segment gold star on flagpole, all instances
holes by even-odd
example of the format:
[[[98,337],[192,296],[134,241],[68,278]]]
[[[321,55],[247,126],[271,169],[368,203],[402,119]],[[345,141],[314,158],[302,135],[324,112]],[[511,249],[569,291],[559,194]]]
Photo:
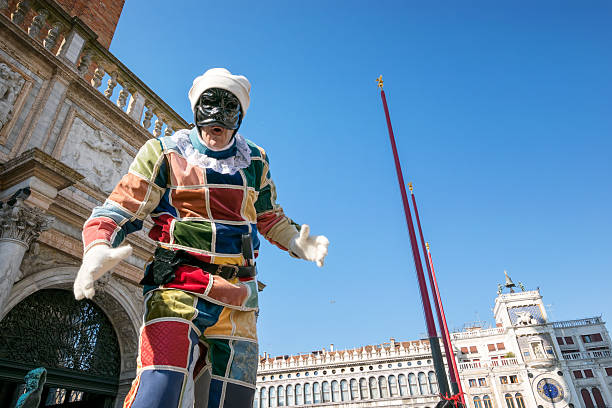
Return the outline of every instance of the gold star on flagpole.
[[[383,82],[382,75],[380,75],[376,80],[377,84],[378,82],[378,86],[382,91],[383,87]]]

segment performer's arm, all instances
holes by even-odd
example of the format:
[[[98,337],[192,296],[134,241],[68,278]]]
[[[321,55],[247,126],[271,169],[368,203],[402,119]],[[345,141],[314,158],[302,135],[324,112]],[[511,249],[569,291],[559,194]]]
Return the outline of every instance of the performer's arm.
[[[159,140],[149,140],[140,150],[130,166],[129,171],[120,181],[102,206],[95,207],[90,217],[85,223],[83,230],[83,238],[84,250],[83,261],[75,279],[74,292],[76,300],[86,297],[91,299],[95,295],[94,282],[115,266],[122,260],[130,256],[132,249],[129,245],[116,248],[124,240],[126,235],[141,229],[144,220],[158,204],[165,190],[167,182],[167,166]]]
[[[85,254],[92,246],[102,243],[116,248],[124,240],[127,234],[140,230],[144,220],[158,204],[166,188],[167,168],[160,141],[152,138],[139,151],[131,164],[128,172],[120,181],[102,206],[95,207],[90,217],[85,223],[83,229],[83,241]]]
[[[257,229],[270,242],[287,251],[294,257],[316,262],[319,267],[323,266],[324,259],[327,254],[329,242],[325,236],[309,236],[310,230],[308,224],[299,225],[285,215],[282,209],[276,202],[276,189],[270,175],[269,166],[269,160],[266,154],[262,151],[264,159],[264,166],[262,174],[259,195],[255,205],[257,213]]]

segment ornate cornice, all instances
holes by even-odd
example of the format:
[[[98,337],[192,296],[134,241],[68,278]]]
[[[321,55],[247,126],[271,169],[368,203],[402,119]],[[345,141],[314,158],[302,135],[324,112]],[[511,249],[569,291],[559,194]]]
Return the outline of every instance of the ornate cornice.
[[[63,163],[37,148],[33,148],[23,153],[19,156],[1,165],[0,166],[0,189],[5,190],[24,181],[33,176],[45,182],[59,191],[83,179],[84,176]]]

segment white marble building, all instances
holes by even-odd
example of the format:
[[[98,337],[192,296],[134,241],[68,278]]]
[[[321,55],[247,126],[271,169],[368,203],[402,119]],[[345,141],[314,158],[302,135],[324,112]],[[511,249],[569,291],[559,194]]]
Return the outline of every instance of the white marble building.
[[[82,407],[120,407],[135,375],[138,332],[141,324],[142,290],[138,283],[142,275],[142,267],[154,249],[154,244],[145,234],[151,222],[147,221],[144,230],[127,238],[134,249],[133,255],[98,282],[95,299],[76,302],[70,291],[82,257],[81,230],[94,206],[101,204],[125,171],[138,150],[147,140],[189,126],[180,116],[108,50],[108,44],[99,42],[101,24],[108,24],[106,36],[109,43],[116,24],[110,17],[95,27],[83,22],[97,10],[106,13],[113,7],[118,18],[124,1],[0,0],[0,225],[0,407],[11,407],[23,388],[23,377],[28,370],[42,365],[48,369],[47,384],[43,392],[43,403],[48,406],[81,401]],[[71,14],[66,4],[83,11],[77,15]]]
[[[598,317],[550,323],[539,290],[515,292],[513,284],[508,280],[511,294],[499,292],[495,302],[494,314],[496,328],[473,327],[451,334],[455,357],[459,365],[459,373],[467,407],[480,408],[560,408],[567,407],[600,408],[612,406],[612,358],[610,352],[610,337],[603,321]],[[258,372],[256,408],[310,405],[348,407],[433,407],[438,402],[436,381],[428,341],[399,342],[392,339],[385,343],[348,350],[323,349],[312,353],[279,357],[262,356]]]

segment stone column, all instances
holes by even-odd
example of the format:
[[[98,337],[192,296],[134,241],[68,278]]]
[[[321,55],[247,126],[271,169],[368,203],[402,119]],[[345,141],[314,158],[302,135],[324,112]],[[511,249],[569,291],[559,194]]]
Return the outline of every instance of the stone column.
[[[3,310],[13,285],[19,275],[19,269],[24,255],[33,241],[37,239],[41,232],[49,227],[50,221],[40,209],[27,206],[24,202],[29,196],[29,189],[24,189],[17,192],[11,199],[4,203],[0,201],[0,316],[4,314]]]

